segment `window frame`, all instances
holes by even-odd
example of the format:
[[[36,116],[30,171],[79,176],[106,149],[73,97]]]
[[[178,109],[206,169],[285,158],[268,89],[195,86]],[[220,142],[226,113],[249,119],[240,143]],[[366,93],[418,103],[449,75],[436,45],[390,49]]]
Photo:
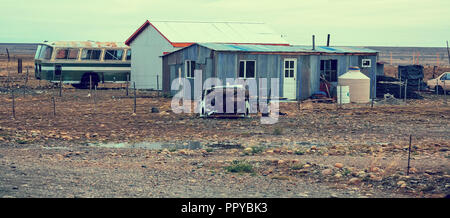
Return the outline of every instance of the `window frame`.
[[[88,48],[83,48],[81,51],[80,60],[83,61],[101,61],[102,59],[102,53],[103,53],[102,49]],[[91,58],[87,59],[83,59],[83,51],[85,51],[85,49],[87,53],[90,51],[99,51],[100,53],[98,59],[93,59]],[[92,53],[91,56],[89,57],[92,57]]]
[[[369,59],[365,58],[367,59],[362,59],[361,62],[361,67],[364,68],[370,68],[371,66],[371,62],[372,64],[371,59]],[[366,61],[368,61],[368,65],[365,64]]]
[[[80,49],[78,48],[56,48],[55,51],[55,60],[69,60],[73,61],[74,60],[78,60],[79,58],[80,53]],[[59,51],[61,51],[62,50],[66,50],[67,52],[66,57],[64,58],[58,58],[57,56]],[[69,58],[70,56],[70,52],[75,50],[77,53],[77,54],[75,58]]]
[[[185,60],[185,78],[194,78],[195,75],[194,74],[196,67],[196,62],[192,60]],[[188,65],[189,62],[189,67]]]
[[[320,71],[320,75],[324,75],[324,78],[329,82],[338,82],[338,60],[336,59],[329,59],[325,60],[320,60],[320,65],[319,69]],[[337,62],[336,63],[336,67],[334,70],[332,67],[333,65],[333,61]],[[323,70],[322,67],[322,63],[324,63],[323,66]],[[333,72],[335,75],[334,77],[332,74]],[[333,79],[333,76],[335,80],[331,80]]]
[[[297,59],[295,58],[284,58],[283,61],[283,78],[292,78],[296,79],[296,73]],[[286,70],[292,70],[293,76],[291,77],[286,77]],[[287,69],[286,66],[286,62],[290,62],[293,61],[294,63],[294,65],[291,69],[290,65]]]
[[[104,54],[103,60],[108,62],[111,61],[123,61],[125,50],[123,49],[105,49]],[[120,59],[118,59],[117,60],[117,55],[115,55],[116,58],[114,59],[115,58],[111,59],[106,59],[108,51],[122,51],[122,53]]]
[[[124,60],[127,61],[131,61],[132,56],[132,52],[130,48],[128,50],[127,48],[124,56]],[[130,57],[128,60],[128,52],[130,52],[130,54],[129,57]]]
[[[237,78],[247,79],[251,78],[249,79],[255,79],[257,77],[256,72],[257,72],[256,65],[256,60],[239,60],[238,72],[237,73]],[[247,62],[254,62],[254,68],[253,77],[247,77]],[[244,73],[244,77],[242,77],[240,76],[241,66],[241,62],[244,62],[244,67],[243,71]]]

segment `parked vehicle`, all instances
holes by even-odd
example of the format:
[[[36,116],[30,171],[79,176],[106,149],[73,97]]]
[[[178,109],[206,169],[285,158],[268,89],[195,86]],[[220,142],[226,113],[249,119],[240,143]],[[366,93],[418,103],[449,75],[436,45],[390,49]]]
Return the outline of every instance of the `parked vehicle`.
[[[443,94],[444,92],[444,91],[448,93],[450,90],[450,72],[444,72],[444,73],[437,77],[438,78],[428,80],[427,83],[428,88],[440,94]]]
[[[247,90],[241,85],[228,85],[226,86],[216,86],[209,89],[205,89],[202,94],[202,97],[200,101],[201,114],[199,114],[203,117],[216,116],[240,116],[244,117],[249,116],[250,112],[249,94]],[[232,108],[230,105],[227,111],[227,103],[231,103],[235,105]],[[232,109],[230,112],[230,107]],[[218,98],[215,96],[218,95]]]
[[[88,41],[84,42],[62,41],[57,42],[48,42],[38,45],[35,56],[35,75],[36,79],[47,80],[53,83],[58,83],[61,81],[65,84],[71,84],[77,88],[85,88],[97,86],[99,82],[103,83],[107,82],[120,83],[124,83],[130,79],[131,65],[131,49],[123,43],[109,42],[96,42]]]

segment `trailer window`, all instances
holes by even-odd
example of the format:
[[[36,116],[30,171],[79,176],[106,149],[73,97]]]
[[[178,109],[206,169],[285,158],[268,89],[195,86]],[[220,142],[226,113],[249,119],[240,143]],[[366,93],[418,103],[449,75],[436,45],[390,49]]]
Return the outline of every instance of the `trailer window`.
[[[36,48],[35,59],[38,59],[39,57],[40,52],[42,47],[42,45],[38,45],[37,50]]]
[[[53,50],[53,48],[48,46],[46,46],[44,45],[41,49],[40,51],[39,58],[48,60],[51,59],[52,54]]]
[[[131,60],[131,49],[128,49],[127,52],[126,56],[126,60]]]
[[[78,58],[78,54],[79,50],[77,49],[59,49],[57,50],[56,59],[76,59]]]
[[[101,51],[102,50],[87,49],[83,49],[81,57],[82,60],[98,60],[100,59]]]
[[[104,60],[122,60],[123,54],[123,50],[107,50],[106,49],[105,54]]]

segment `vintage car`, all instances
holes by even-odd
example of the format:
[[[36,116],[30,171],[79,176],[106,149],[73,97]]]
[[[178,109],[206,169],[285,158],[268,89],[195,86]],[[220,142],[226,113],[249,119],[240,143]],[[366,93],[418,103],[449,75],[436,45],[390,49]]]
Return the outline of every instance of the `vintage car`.
[[[450,90],[450,72],[444,72],[444,73],[437,77],[438,78],[428,80],[427,83],[428,88],[440,94],[444,94],[444,90],[447,94]]]
[[[233,116],[248,117],[250,113],[249,92],[241,85],[228,85],[224,86],[217,86],[204,90],[200,102],[200,117],[219,116]],[[233,104],[232,106],[228,105],[229,103]]]

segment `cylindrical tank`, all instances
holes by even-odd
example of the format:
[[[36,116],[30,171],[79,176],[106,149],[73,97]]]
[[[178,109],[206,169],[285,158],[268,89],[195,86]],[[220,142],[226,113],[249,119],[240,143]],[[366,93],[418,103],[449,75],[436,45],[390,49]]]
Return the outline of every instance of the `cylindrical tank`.
[[[370,78],[365,75],[361,73],[358,67],[350,67],[348,72],[338,77],[338,85],[341,86],[349,86],[350,100],[351,102],[356,103],[368,103],[370,100]]]

